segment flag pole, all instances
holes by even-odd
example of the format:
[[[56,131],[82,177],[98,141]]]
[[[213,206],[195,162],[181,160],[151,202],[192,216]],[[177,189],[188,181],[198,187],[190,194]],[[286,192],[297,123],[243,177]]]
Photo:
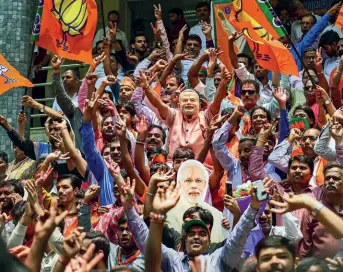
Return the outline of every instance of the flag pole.
[[[27,80],[28,78],[31,82],[32,73],[33,59],[33,58],[35,46],[35,42],[32,43],[32,48],[31,50],[29,66],[27,76]],[[26,96],[28,93],[28,87],[25,87],[24,95]],[[24,111],[24,106],[22,105],[21,111]]]
[[[100,3],[101,3],[101,7],[102,19],[103,33],[104,33],[103,36],[106,37],[105,22],[104,9],[103,0],[101,0]]]

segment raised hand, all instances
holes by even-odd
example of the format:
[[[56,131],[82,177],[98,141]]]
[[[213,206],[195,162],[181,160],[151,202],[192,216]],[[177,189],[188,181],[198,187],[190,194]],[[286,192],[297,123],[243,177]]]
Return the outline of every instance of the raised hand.
[[[50,164],[46,172],[42,171],[38,174],[38,176],[35,181],[36,186],[42,188],[44,184],[48,178],[52,173],[54,170],[54,169]]]
[[[59,71],[60,67],[63,62],[64,59],[62,57],[58,57],[56,54],[52,59],[51,61],[51,65],[52,65],[54,71],[57,72]]]
[[[126,139],[126,127],[125,120],[121,120],[118,115],[116,126],[116,132],[117,136],[121,139]]]
[[[153,31],[155,39],[155,41],[161,41],[162,39],[161,34],[162,36],[162,32],[160,28],[159,29],[157,24],[156,22],[156,26],[152,23],[150,23],[150,25]]]
[[[179,190],[176,186],[176,182],[172,181],[170,184],[163,187],[160,187],[157,191],[153,201],[153,209],[157,214],[161,214],[164,215],[171,209],[176,205],[180,197],[180,194]]]
[[[330,133],[332,137],[333,137],[336,142],[336,145],[341,145],[343,142],[343,129],[341,123],[340,124],[334,116],[332,121],[330,121]]]
[[[211,24],[208,23],[204,21],[200,21],[200,22],[202,26],[202,31],[204,34],[207,40],[212,39],[211,33],[212,29],[212,28]]]
[[[4,116],[0,115],[0,125],[4,127],[5,129],[9,131],[12,130],[12,127]]]
[[[186,88],[186,85],[183,83],[181,83],[178,88],[175,92],[179,92],[179,93],[183,92]]]
[[[40,108],[40,103],[39,103],[31,97],[26,95],[22,97],[22,105],[25,106],[38,109]]]
[[[23,184],[25,188],[28,193],[28,201],[33,205],[38,202],[38,198],[36,186],[33,179],[28,181],[24,183]]]
[[[90,203],[99,196],[101,188],[97,185],[95,184],[91,184],[85,193],[84,198],[84,203],[88,204]]]
[[[165,60],[161,59],[157,61],[154,66],[156,67],[158,71],[164,70],[164,69],[168,64],[169,63]]]
[[[23,263],[24,263],[31,249],[28,247],[21,245],[16,247],[15,247],[8,250],[10,254],[14,255],[15,256]]]
[[[217,63],[217,54],[215,50],[216,49],[210,49],[209,55],[208,70],[209,71],[208,74],[213,77],[214,75],[214,73],[215,67]]]
[[[328,94],[327,93],[323,88],[318,85],[316,85],[315,93],[317,102],[318,103],[322,105],[324,105],[325,101],[330,99]]]
[[[120,169],[119,165],[115,162],[113,161],[111,157],[109,157],[108,160],[104,160],[105,164],[109,171],[112,177],[116,177],[121,175],[120,170]]]
[[[128,59],[134,64],[138,64],[139,62],[139,61],[138,57],[134,55],[128,51],[126,51],[126,55],[127,59]]]
[[[95,85],[95,84],[98,79],[98,75],[95,73],[87,73],[85,77],[88,85]]]
[[[202,264],[201,260],[201,256],[202,255],[194,257],[191,261],[190,259],[189,264],[191,271],[192,272],[206,272],[208,271],[207,266],[207,258]]]
[[[166,52],[166,50],[164,49],[155,48],[151,53],[148,58],[151,61],[156,61],[160,59],[164,56],[165,56]]]
[[[60,150],[56,150],[55,152],[49,154],[47,157],[48,158],[50,162],[60,160],[68,160],[70,159],[69,152],[67,152],[63,154]]]
[[[88,122],[90,121],[92,117],[92,113],[95,105],[97,101],[99,98],[99,94],[93,93],[92,96],[91,100],[87,99],[85,100],[85,104],[84,117],[83,117],[86,122]]]
[[[191,57],[189,52],[185,50],[182,54],[175,54],[172,60],[175,63],[182,60],[193,60],[193,58]]]
[[[223,217],[222,222],[222,227],[226,229],[227,230],[231,229],[230,228],[230,224],[229,220],[225,217]]]
[[[117,80],[115,76],[113,75],[109,75],[103,79],[101,84],[107,86],[113,86],[116,82]]]
[[[259,134],[259,138],[263,138],[261,139],[265,140],[271,135],[273,130],[275,129],[277,124],[277,120],[274,119],[272,122],[273,123],[265,123],[261,129]]]
[[[330,266],[330,271],[336,271],[338,272],[343,270],[343,257],[336,257],[333,259],[329,258],[325,258],[325,260],[331,267]]]
[[[162,19],[162,11],[161,6],[162,5],[158,4],[158,8],[156,5],[153,5],[154,9],[154,15],[157,21],[163,20]]]
[[[19,202],[23,201],[23,200],[22,196],[17,193],[13,193],[8,196],[11,200],[12,204],[14,205]]]
[[[317,71],[322,71],[323,67],[323,60],[322,53],[322,49],[321,47],[316,50],[316,54],[315,61],[314,60],[315,67]]]
[[[180,31],[179,30],[179,34],[178,39],[183,41],[184,39],[184,33],[187,29],[188,28],[187,25],[184,25]]]
[[[227,85],[232,79],[233,77],[232,73],[227,70],[223,70],[221,74],[221,82],[219,83]]]
[[[105,60],[106,56],[105,52],[102,53],[102,54],[98,56],[93,59],[94,66],[96,67]]]
[[[110,40],[113,42],[117,41],[116,40],[117,29],[118,29],[117,23],[114,23],[114,24],[111,22],[109,22],[109,29],[108,33],[110,37]]]
[[[287,91],[281,88],[276,88],[273,93],[273,97],[277,100],[279,104],[281,109],[286,109],[287,96],[286,92]]]
[[[241,216],[241,210],[236,200],[236,199],[229,195],[224,195],[224,204],[225,208],[229,210],[231,213],[233,215],[238,218]]]
[[[293,143],[293,141],[297,140],[298,142],[301,139],[302,133],[300,129],[296,128],[292,128],[290,132],[289,139],[289,141]]]
[[[70,236],[66,237],[63,241],[62,252],[62,259],[64,263],[67,263],[78,254],[81,248],[82,243],[86,235],[85,231],[82,233],[83,228],[78,228],[73,230],[73,231]]]
[[[142,135],[146,135],[147,132],[150,126],[148,121],[146,117],[143,114],[139,119],[137,123],[136,124],[136,129],[138,133],[138,134]]]
[[[270,200],[270,204],[274,206],[277,206],[279,208],[272,208],[271,211],[278,214],[281,214],[303,208],[308,208],[315,202],[317,201],[310,196],[305,194],[295,195],[292,193],[284,193],[283,198],[284,202],[274,201],[276,200]]]
[[[243,34],[243,32],[232,32],[229,36],[229,41],[233,42],[240,38]]]
[[[122,188],[119,188],[120,192],[120,196],[122,204],[124,208],[124,210],[129,210],[133,205],[133,199],[135,191],[135,187],[136,183],[135,179],[132,180],[132,185],[130,179],[128,176],[126,183],[124,183],[126,184],[120,187]]]
[[[340,107],[340,108],[336,110],[336,111],[333,115],[333,117],[337,118],[336,119],[336,121],[343,123],[343,107]]]
[[[20,125],[25,126],[27,122],[27,115],[24,113],[26,112],[20,111],[19,112],[17,120]]]
[[[155,185],[153,186],[156,187],[164,187],[169,186],[170,182],[174,179],[174,174],[171,168],[168,172],[165,167],[166,166],[161,166],[158,170],[151,178],[149,184]]]

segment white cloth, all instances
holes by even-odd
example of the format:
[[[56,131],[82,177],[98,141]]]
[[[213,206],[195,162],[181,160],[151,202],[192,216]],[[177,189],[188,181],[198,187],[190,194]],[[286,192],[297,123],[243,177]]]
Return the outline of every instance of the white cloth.
[[[327,80],[329,83],[330,76],[332,71],[336,68],[337,68],[340,60],[340,57],[334,57],[330,58],[325,58],[324,61],[324,73]]]
[[[128,47],[128,41],[125,33],[122,31],[118,29],[117,31],[116,38],[119,42],[119,39],[122,43],[122,44],[127,51]],[[102,28],[97,31],[95,36],[93,40],[92,48],[95,48],[96,46],[97,41],[103,40],[103,28]],[[106,37],[109,38],[110,38],[108,33],[109,29],[109,28],[107,25],[105,29],[106,33]]]
[[[57,111],[60,112],[62,112],[62,110],[58,104],[57,99],[56,101],[56,97],[53,103],[53,107],[52,108]],[[78,106],[78,93],[75,93],[73,97],[71,99],[73,103],[77,108]]]
[[[343,38],[343,32],[342,34],[341,28],[338,27],[334,25],[329,25],[322,31],[321,35],[322,35],[327,32],[332,30],[338,34],[340,38]]]

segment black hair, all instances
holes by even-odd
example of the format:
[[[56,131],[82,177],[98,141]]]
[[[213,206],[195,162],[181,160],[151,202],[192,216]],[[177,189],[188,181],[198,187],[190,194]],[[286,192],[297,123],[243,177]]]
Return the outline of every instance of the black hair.
[[[166,137],[166,133],[162,127],[158,125],[154,124],[152,124],[149,129],[148,131],[149,131],[154,128],[156,128],[162,131],[162,137],[163,143],[165,143]]]
[[[66,69],[65,72],[70,72],[68,71],[72,72],[74,78],[78,80],[80,80],[80,73],[78,69]]]
[[[144,36],[146,39],[147,41],[147,38],[144,32],[142,31],[137,31],[132,37],[130,43],[133,44],[134,44],[137,37]]]
[[[95,252],[96,253],[101,250],[103,251],[104,255],[103,260],[106,265],[107,265],[108,258],[110,251],[110,243],[109,241],[102,232],[96,231],[86,232],[85,240],[86,239],[92,240],[90,241],[95,244],[96,247]]]
[[[55,116],[47,119],[47,124],[50,125],[54,123],[55,122],[61,123],[64,119],[61,117],[57,117]],[[66,120],[66,124],[67,130],[69,133],[70,135],[71,131],[71,127],[70,124],[68,120]]]
[[[297,266],[295,270],[295,272],[307,272],[310,268],[314,266],[318,266],[320,267],[322,272],[330,272],[330,270],[327,263],[325,261],[316,259],[317,258],[311,257],[310,258],[306,258],[301,261]]]
[[[243,264],[242,268],[241,268],[240,272],[256,272],[257,262],[257,260],[255,256],[249,256],[251,257],[247,258]]]
[[[132,117],[134,117],[136,113],[134,104],[132,102],[128,101],[129,102],[121,102],[117,105],[116,106],[116,107],[118,111],[118,113],[120,109],[123,108],[129,112]]]
[[[158,147],[154,148],[153,148],[148,151],[147,152],[147,157],[150,157],[150,155],[157,154],[161,154],[165,156],[166,158],[168,155],[168,154],[164,149],[160,148],[156,148]]]
[[[154,175],[160,168],[160,167],[164,166],[166,169],[167,172],[168,170],[169,172],[170,168],[167,164],[158,163],[154,163],[156,164],[152,164],[150,167],[150,176]]]
[[[244,137],[239,140],[239,144],[241,144],[247,141],[251,141],[253,144],[254,146],[256,143],[256,138],[254,137]]]
[[[128,218],[127,218],[126,214],[124,214],[119,218],[118,223],[118,225],[123,224],[128,222]]]
[[[233,113],[235,108],[231,107],[226,107],[228,108],[224,108],[221,112],[221,114],[220,112],[221,116],[228,115],[230,117]],[[237,120],[237,124],[239,125],[241,120],[241,118],[240,116]]]
[[[259,241],[255,248],[256,255],[257,259],[258,260],[261,250],[268,248],[276,248],[285,247],[291,254],[293,258],[293,261],[295,261],[296,253],[296,246],[287,238],[281,236],[273,235],[268,237],[267,237]]]
[[[192,149],[191,148],[183,147],[178,147],[173,154],[173,161],[177,159],[183,159],[185,158],[190,160],[195,158],[195,155]]]
[[[252,80],[248,79],[249,80],[246,80],[241,83],[241,87],[243,87],[245,85],[250,84],[254,85],[256,93],[259,94],[260,88],[260,87],[257,81],[256,80]]]
[[[297,110],[303,110],[313,122],[311,126],[311,123],[310,125],[312,129],[315,125],[316,119],[315,121],[315,116],[312,109],[310,108],[312,107],[301,105],[299,105],[294,108],[293,115],[294,115]]]
[[[12,208],[10,212],[11,217],[12,215],[14,225],[17,225],[18,221],[19,222],[25,211],[27,203],[26,201],[20,201],[16,203],[15,203]]]
[[[239,53],[238,55],[237,53],[237,58],[241,57],[242,58],[247,58],[248,60],[248,65],[251,66],[253,62],[251,57],[248,55],[244,53]]]
[[[311,46],[306,48],[305,48],[303,52],[303,56],[306,54],[304,53],[311,52],[316,52],[316,48],[315,48]]]
[[[172,8],[168,10],[168,14],[174,13],[179,16],[182,15],[180,16],[184,16],[184,13],[182,9],[180,8]]]
[[[187,43],[187,41],[191,40],[195,40],[195,41],[199,42],[201,48],[202,44],[202,42],[200,37],[199,36],[195,34],[192,34],[188,36],[186,43]]]
[[[330,162],[325,166],[323,172],[325,177],[326,172],[331,169],[334,168],[338,168],[342,171],[340,172],[343,172],[343,165],[336,161],[332,161]],[[340,174],[343,176],[343,173]]]
[[[116,10],[112,10],[108,12],[108,20],[109,18],[112,14],[114,14],[118,16],[118,19],[120,19],[120,15],[118,11]]]
[[[100,40],[96,42],[96,44],[95,48],[97,48],[98,45],[102,43],[104,43],[104,41],[102,40]]]
[[[299,155],[292,157],[289,161],[288,166],[289,170],[291,166],[294,161],[299,161],[297,162],[303,163],[308,165],[312,173],[314,169],[314,164],[313,160],[308,157],[304,155]]]
[[[186,210],[183,215],[183,220],[185,223],[185,219],[189,217],[190,215],[195,213],[199,213],[200,218],[205,224],[210,226],[209,228],[211,232],[213,225],[213,216],[211,212],[207,209],[205,209],[199,206],[195,206]]]
[[[104,93],[108,94],[111,101],[114,102],[115,102],[114,99],[114,97],[112,91],[108,90],[106,90],[105,88]]]
[[[198,2],[195,8],[196,11],[198,8],[207,7],[210,12],[210,4],[207,2],[201,1],[203,2]]]
[[[8,154],[6,152],[2,151],[0,151],[0,156],[7,165],[8,163]]]
[[[257,110],[261,110],[265,112],[267,116],[267,119],[270,123],[271,121],[271,115],[270,113],[265,107],[261,106],[256,106],[252,108],[250,112],[250,120],[252,120],[252,117],[255,111]]]
[[[335,32],[336,31],[331,30],[329,31],[328,31],[323,34],[322,35],[319,42],[318,48],[321,47],[323,47],[325,45],[332,45],[334,43],[338,43],[338,42],[340,39],[339,35]]]
[[[8,180],[0,181],[0,188],[6,186],[13,186],[14,188],[14,192],[19,194],[22,198],[24,195],[24,188],[20,180],[15,179],[12,179]]]
[[[110,53],[110,57],[116,58],[114,59],[118,62],[116,63],[122,64],[122,61],[119,56],[115,53]]]
[[[316,19],[315,15],[311,14],[306,14],[302,16],[300,20],[301,20],[306,17],[312,17],[312,18],[314,21],[313,25],[314,24],[318,23],[317,22],[317,17]]]
[[[62,180],[65,179],[69,179],[71,182],[71,184],[73,188],[73,190],[77,188],[80,189],[82,184],[82,182],[76,175],[72,174],[66,174],[59,176],[57,180],[57,184],[58,183]]]

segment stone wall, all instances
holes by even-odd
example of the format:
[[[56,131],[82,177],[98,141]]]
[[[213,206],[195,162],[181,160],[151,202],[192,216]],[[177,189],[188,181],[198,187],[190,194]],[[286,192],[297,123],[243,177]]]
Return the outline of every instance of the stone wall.
[[[36,0],[13,0],[9,1],[0,1],[0,52],[7,60],[15,68],[23,75],[27,77],[30,59],[32,45],[29,44],[30,36],[36,10],[37,4]],[[16,127],[16,121],[18,112],[20,109],[21,98],[24,92],[24,88],[15,88],[0,96],[0,114],[8,118],[11,124]],[[0,150],[7,152],[12,159],[11,141],[8,138],[4,129],[0,128]]]

